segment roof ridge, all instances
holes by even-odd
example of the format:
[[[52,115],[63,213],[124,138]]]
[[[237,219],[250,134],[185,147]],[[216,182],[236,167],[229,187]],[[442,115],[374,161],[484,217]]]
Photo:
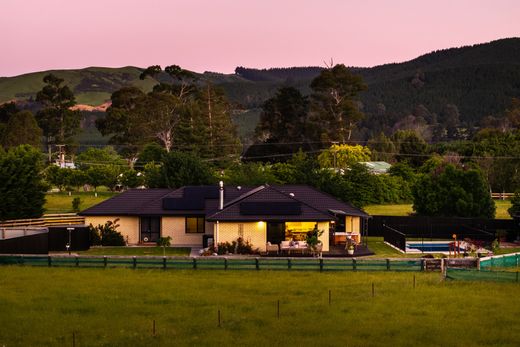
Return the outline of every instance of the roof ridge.
[[[233,205],[239,202],[240,201],[245,199],[261,191],[262,191],[268,187],[268,185],[262,185],[258,187],[253,189],[252,190],[245,193],[236,198],[224,205],[224,208],[221,210],[216,211],[216,212],[209,216],[206,217],[208,218],[212,218],[225,211]]]
[[[233,204],[250,196],[257,193],[257,192],[261,191],[266,188],[267,188],[266,185],[261,185],[258,187],[254,188],[251,190],[241,195],[225,204],[224,203],[224,207],[221,211],[225,209]]]

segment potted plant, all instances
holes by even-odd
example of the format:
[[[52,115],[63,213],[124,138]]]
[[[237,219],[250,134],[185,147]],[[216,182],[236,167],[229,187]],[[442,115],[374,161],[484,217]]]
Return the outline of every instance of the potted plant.
[[[322,246],[322,242],[318,238],[325,232],[322,230],[318,230],[317,224],[316,224],[313,230],[309,231],[306,236],[306,242],[307,246],[310,250],[313,255],[321,253]]]
[[[349,255],[353,255],[355,250],[355,247],[353,243],[352,243],[348,245],[347,248],[347,254]]]

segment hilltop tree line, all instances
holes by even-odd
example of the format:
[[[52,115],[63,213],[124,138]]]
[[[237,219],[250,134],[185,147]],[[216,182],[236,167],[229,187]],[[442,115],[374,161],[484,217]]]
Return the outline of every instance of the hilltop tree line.
[[[172,188],[187,184],[208,184],[223,179],[227,184],[250,185],[269,183],[309,184],[358,206],[381,203],[413,202],[417,213],[428,215],[493,216],[493,204],[488,202],[490,190],[511,192],[520,188],[520,140],[518,128],[520,124],[520,102],[514,98],[507,108],[468,139],[451,142],[432,143],[429,136],[448,133],[455,137],[461,130],[456,121],[458,112],[456,105],[447,105],[440,117],[419,106],[412,116],[390,132],[380,131],[361,146],[351,146],[365,116],[359,96],[366,88],[362,78],[343,65],[336,65],[322,70],[310,84],[312,92],[307,97],[294,87],[282,87],[263,104],[262,115],[255,132],[256,142],[239,160],[241,146],[230,118],[230,105],[224,93],[210,83],[174,64],[163,69],[159,66],[151,66],[142,72],[141,79],[167,74],[148,94],[135,87],[125,87],[112,93],[112,104],[105,117],[97,122],[98,128],[118,150],[91,148],[75,155],[76,169],[63,169],[53,165],[43,169],[41,162],[33,165],[32,174],[45,182],[38,189],[51,186],[64,190],[77,190],[87,186],[94,187],[105,186],[113,190],[143,186]],[[74,148],[74,136],[79,132],[79,114],[70,108],[75,105],[75,96],[59,77],[49,75],[44,78],[45,85],[37,97],[42,106],[35,114],[19,110],[13,103],[0,106],[0,139],[4,148],[13,148],[4,153],[7,173],[20,143],[40,145],[40,133],[46,145],[65,144],[69,154]],[[360,161],[384,160],[395,164],[388,175],[374,175]],[[31,218],[41,212],[41,207],[23,213]],[[439,118],[443,128],[436,129],[428,123]],[[456,208],[445,205],[456,202]]]

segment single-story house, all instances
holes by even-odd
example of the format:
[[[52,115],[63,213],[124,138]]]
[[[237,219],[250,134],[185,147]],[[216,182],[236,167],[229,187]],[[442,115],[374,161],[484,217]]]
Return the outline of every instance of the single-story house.
[[[278,244],[286,240],[304,240],[306,233],[316,227],[324,232],[320,237],[324,252],[329,251],[329,243],[344,241],[347,235],[359,243],[365,220],[369,217],[365,212],[307,185],[262,185],[257,187],[221,186],[188,186],[177,189],[131,189],[79,213],[85,217],[86,224],[99,225],[111,220],[119,219],[119,229],[129,244],[144,244],[157,241],[161,237],[171,236],[173,246],[205,246],[208,239],[216,243],[236,241],[240,236],[255,247],[265,252],[267,243]]]

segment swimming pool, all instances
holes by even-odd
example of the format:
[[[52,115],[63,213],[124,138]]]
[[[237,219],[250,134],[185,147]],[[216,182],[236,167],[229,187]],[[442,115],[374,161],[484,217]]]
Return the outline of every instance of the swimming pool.
[[[413,252],[432,253],[436,253],[449,252],[449,245],[452,241],[446,241],[422,242],[406,242],[406,252],[415,253]],[[462,252],[464,249],[462,245],[461,244],[460,249]]]

